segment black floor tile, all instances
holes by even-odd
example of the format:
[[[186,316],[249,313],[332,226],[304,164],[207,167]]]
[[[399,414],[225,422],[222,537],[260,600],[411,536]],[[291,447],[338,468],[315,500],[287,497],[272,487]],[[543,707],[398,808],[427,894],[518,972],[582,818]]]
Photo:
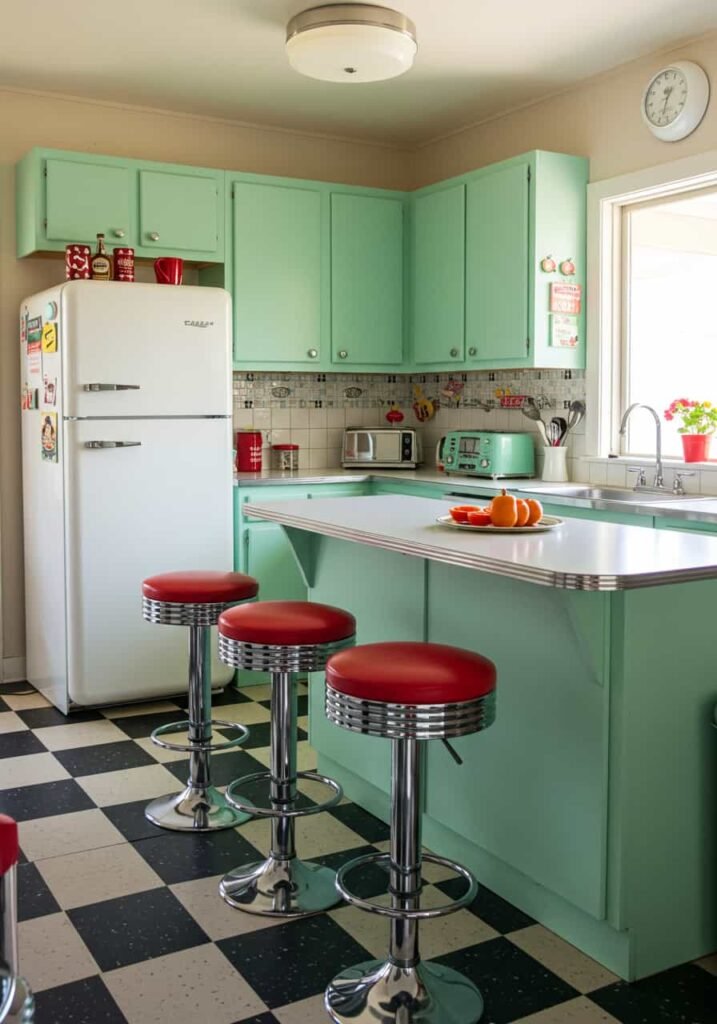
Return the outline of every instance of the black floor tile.
[[[242,749],[247,750],[257,748],[264,748],[270,745],[271,722],[265,722],[263,723],[256,723],[249,726],[249,736],[242,746]],[[306,740],[309,734],[301,728],[297,728],[297,740]],[[227,739],[231,734],[226,730],[220,730]]]
[[[277,1018],[271,1013],[269,1012],[235,1022],[235,1024],[280,1024]]]
[[[145,714],[131,715],[110,720],[130,738],[137,739],[150,736],[153,730],[161,726],[184,720],[185,716],[183,711],[178,706],[177,710]],[[165,738],[171,742],[183,742],[181,730],[174,734],[167,734]]]
[[[18,732],[3,734],[0,740],[0,759],[37,753],[45,752],[47,749],[30,730],[23,730]],[[2,778],[2,773],[0,770],[0,781]]]
[[[0,712],[8,711],[11,710],[8,704],[0,697]]]
[[[142,839],[168,835],[166,831],[153,824],[146,817],[144,812],[150,800],[140,800],[124,804],[102,807],[102,811],[122,834],[130,843]]]
[[[309,712],[309,698],[308,694],[300,694],[297,698],[297,716],[306,716]],[[268,709],[271,707],[271,698],[257,702]]]
[[[578,992],[550,971],[510,942],[508,938],[500,937],[436,958],[436,962],[446,965],[466,975],[481,991],[485,1000],[485,1020],[495,1024],[506,1024],[559,1004],[577,996]]]
[[[11,789],[0,790],[0,813],[4,813],[20,821],[90,809],[96,806],[74,779],[54,782],[38,784]]]
[[[623,1024],[714,1024],[717,1020],[717,977],[693,964],[687,964],[631,984],[619,982],[589,994],[589,998]]]
[[[245,751],[238,749],[211,758],[211,778],[214,785],[219,787],[227,785],[239,777],[258,772],[266,771],[266,767],[260,762]],[[189,759],[165,763],[165,767],[184,785],[189,775]]]
[[[252,698],[241,693],[231,685],[228,685],[221,694],[212,694],[212,707],[218,707],[228,705],[251,702]]]
[[[372,959],[369,953],[328,916],[318,916],[290,922],[220,941],[217,945],[268,1007],[273,1009],[320,993],[335,974],[347,966]]]
[[[53,896],[40,873],[34,863],[18,864],[17,873],[18,912],[18,919],[22,921],[59,912],[61,908]]]
[[[155,838],[139,840],[133,844],[135,849],[162,879],[168,885],[228,872],[241,865],[261,861],[264,856],[236,831],[231,829],[213,833],[190,833],[166,832]]]
[[[329,813],[357,834],[368,843],[377,843],[387,840],[390,835],[390,830],[387,824],[353,803],[339,805],[331,809]]]
[[[352,871],[348,874],[347,882],[352,892],[361,898],[366,899],[375,897],[388,891],[389,881],[388,870],[380,865],[372,863]],[[333,869],[337,870],[350,860],[369,854],[378,852],[373,846],[367,845],[360,847],[312,858],[316,862]]]
[[[65,715],[54,707],[43,707],[18,711],[17,713],[28,726],[32,729],[61,725],[70,725],[76,723],[101,720],[104,716],[97,711],[90,710],[73,712],[69,715]]]
[[[132,740],[127,740],[56,751],[55,756],[69,773],[74,777],[79,777],[116,771],[156,764],[156,759],[149,753]]]
[[[74,909],[67,912],[73,924],[103,972],[134,963],[158,957],[206,943],[208,938],[199,926],[169,890],[165,888],[159,888]]]
[[[104,983],[99,976],[89,978],[42,991],[35,995],[36,1007],[35,1024],[126,1024],[126,1020]]]
[[[501,934],[505,934],[536,924],[533,919],[503,899],[486,887],[479,884],[479,889],[477,897],[468,909]],[[438,883],[437,887],[451,898],[457,898],[465,892],[466,884],[461,878],[454,878],[447,881]]]
[[[23,681],[8,682],[0,683],[0,696],[5,695],[28,695],[37,692],[28,682],[23,680]]]

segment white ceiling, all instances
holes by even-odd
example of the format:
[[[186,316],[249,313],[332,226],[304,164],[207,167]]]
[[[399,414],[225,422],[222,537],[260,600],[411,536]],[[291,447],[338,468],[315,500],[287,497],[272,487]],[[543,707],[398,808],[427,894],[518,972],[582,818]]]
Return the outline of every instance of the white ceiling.
[[[706,0],[601,0],[556,5],[538,0],[378,0],[410,16],[416,22],[419,50],[414,68],[403,77],[387,82],[355,85],[323,83],[300,77],[288,67],[284,52],[285,24],[291,15],[321,0],[49,0],[5,0],[0,35],[0,85],[50,91],[406,146],[412,146],[537,99],[627,61],[717,28],[717,1]]]

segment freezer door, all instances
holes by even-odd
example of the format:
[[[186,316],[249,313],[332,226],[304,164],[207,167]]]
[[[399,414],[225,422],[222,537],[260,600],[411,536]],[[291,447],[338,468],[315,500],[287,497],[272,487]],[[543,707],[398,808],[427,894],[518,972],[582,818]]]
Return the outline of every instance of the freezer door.
[[[65,421],[64,428],[66,492],[66,546],[68,618],[68,688],[70,700],[77,704],[114,704],[180,692],[187,687],[187,628],[150,624],[142,619],[141,584],[145,577],[162,572],[186,569],[231,570],[233,559],[231,448],[230,420],[193,420]],[[215,661],[214,682],[226,682],[231,674]]]
[[[60,339],[65,390],[64,415],[72,417],[188,416],[231,415],[231,305],[229,295],[223,289],[113,282],[72,281],[62,288]]]

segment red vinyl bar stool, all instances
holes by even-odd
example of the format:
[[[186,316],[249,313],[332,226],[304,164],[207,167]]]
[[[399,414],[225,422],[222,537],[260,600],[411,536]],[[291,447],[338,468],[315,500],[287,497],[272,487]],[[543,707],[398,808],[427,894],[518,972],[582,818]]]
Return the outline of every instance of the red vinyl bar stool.
[[[253,816],[271,818],[271,847],[267,860],[240,866],[225,876],[220,884],[220,893],[229,905],[250,913],[283,917],[299,917],[323,911],[339,902],[333,869],[298,859],[295,846],[295,818],[327,809],[340,801],[343,792],[337,782],[312,771],[296,771],[297,729],[295,673],[323,670],[330,655],[354,644],[355,620],[348,612],[330,606],[305,602],[273,601],[230,609],[220,616],[218,628],[220,657],[226,664],[243,669],[269,671],[272,685],[270,771],[251,774],[232,782],[225,793],[230,806]],[[295,806],[297,777],[325,783],[334,793],[326,802],[301,808]],[[235,794],[250,783],[269,779],[269,807],[257,807]]]
[[[146,807],[145,816],[159,827],[180,831],[211,831],[233,827],[248,819],[226,803],[224,795],[211,785],[210,751],[233,747],[244,742],[250,733],[244,725],[211,719],[211,628],[227,608],[255,597],[259,589],[256,579],[239,573],[212,571],[185,571],[166,573],[148,578],[143,583],[143,618],[152,623],[189,627],[189,668],[188,719],[161,726],[152,732],[151,739],[158,746],[175,751],[190,752],[190,774],[186,788],[182,792],[157,798]],[[223,742],[213,743],[212,726],[238,732],[237,736]],[[188,743],[173,743],[163,738],[166,733],[188,730]]]
[[[388,960],[367,962],[344,970],[327,986],[324,1005],[333,1021],[343,1024],[476,1024],[483,1012],[483,997],[470,980],[454,970],[420,959],[418,939],[419,920],[445,916],[474,901],[478,882],[466,868],[449,860],[421,852],[421,761],[418,740],[442,739],[456,760],[461,761],[447,740],[483,730],[494,721],[496,674],[494,663],[472,652],[438,644],[397,642],[365,645],[334,655],[327,664],[326,712],[330,721],[351,731],[392,739],[391,839],[390,853],[365,855],[348,862],[337,872],[337,889],[349,904],[391,918]],[[465,895],[447,905],[423,909],[420,905],[422,859],[452,869],[469,883]],[[346,876],[359,866],[382,861],[389,863],[391,906],[356,897],[347,886]]]
[[[34,999],[28,985],[18,974],[17,901],[17,886],[16,869],[19,853],[17,824],[12,818],[0,814],[0,1023],[5,1024],[31,1024],[34,1019]]]

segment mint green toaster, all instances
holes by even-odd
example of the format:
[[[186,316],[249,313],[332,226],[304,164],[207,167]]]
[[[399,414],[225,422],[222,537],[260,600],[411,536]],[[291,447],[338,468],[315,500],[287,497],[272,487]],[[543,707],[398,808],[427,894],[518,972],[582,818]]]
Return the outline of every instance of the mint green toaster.
[[[490,478],[531,477],[535,475],[535,454],[533,438],[530,433],[486,431],[478,430],[458,430],[449,432],[442,438],[438,448],[438,462],[442,464],[446,473],[465,474]]]

